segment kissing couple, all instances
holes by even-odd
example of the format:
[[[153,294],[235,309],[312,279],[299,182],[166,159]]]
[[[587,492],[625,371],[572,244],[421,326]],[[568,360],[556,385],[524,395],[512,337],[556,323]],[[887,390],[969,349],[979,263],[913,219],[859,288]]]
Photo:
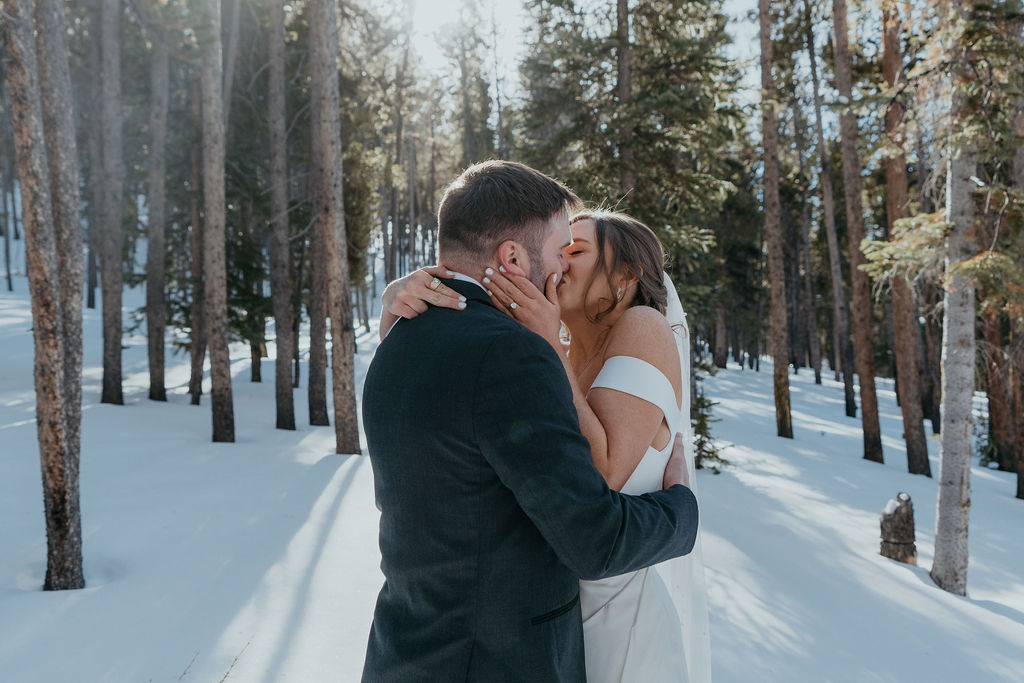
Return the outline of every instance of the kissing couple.
[[[363,388],[363,420],[380,513],[379,541],[385,582],[377,599],[361,680],[387,683],[474,681],[653,683],[710,680],[707,613],[699,551],[686,558],[698,540],[698,508],[690,480],[692,453],[689,419],[689,347],[682,308],[670,280],[663,274],[664,252],[654,233],[640,222],[616,212],[581,212],[578,197],[562,184],[523,164],[492,160],[471,166],[446,189],[438,214],[438,265],[389,284],[381,320],[382,340],[368,370]]]

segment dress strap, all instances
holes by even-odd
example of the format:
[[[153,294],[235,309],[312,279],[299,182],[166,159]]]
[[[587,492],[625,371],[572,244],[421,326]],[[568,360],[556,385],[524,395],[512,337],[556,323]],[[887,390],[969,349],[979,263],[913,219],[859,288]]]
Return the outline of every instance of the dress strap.
[[[661,409],[671,429],[676,429],[681,413],[671,381],[656,367],[641,359],[630,356],[612,356],[606,360],[590,388],[608,388],[632,395],[655,405]]]

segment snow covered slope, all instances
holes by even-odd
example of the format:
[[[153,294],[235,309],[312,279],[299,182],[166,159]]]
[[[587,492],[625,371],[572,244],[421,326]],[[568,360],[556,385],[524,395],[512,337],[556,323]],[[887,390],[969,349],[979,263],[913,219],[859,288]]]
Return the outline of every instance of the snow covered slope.
[[[129,337],[124,355],[126,406],[99,405],[101,346],[99,311],[86,311],[85,402],[83,414],[82,499],[86,589],[49,595],[40,591],[45,565],[45,542],[33,399],[31,323],[23,278],[15,295],[0,293],[0,680],[16,682],[167,681],[358,681],[373,605],[381,582],[370,466],[366,457],[333,455],[333,429],[306,427],[305,368],[296,400],[298,431],[273,430],[273,356],[263,368],[264,384],[248,382],[248,348],[232,346],[237,444],[212,444],[208,401],[198,408],[187,403],[187,358],[168,357],[168,404],[148,402],[144,337]],[[775,438],[770,370],[755,373],[732,367],[705,383],[721,421],[713,426],[733,464],[720,476],[700,472],[715,676],[717,681],[943,681],[1020,680],[1024,659],[1024,501],[1014,500],[1010,475],[974,468],[968,599],[937,590],[927,575],[932,553],[935,483],[906,474],[899,419],[890,385],[879,384],[887,465],[862,461],[858,421],[843,417],[841,385],[815,387],[806,373],[793,378],[794,442]],[[898,491],[910,492],[916,507],[920,569],[897,564],[878,556],[880,510]],[[376,331],[359,336],[359,380],[375,347]],[[126,293],[128,308],[141,304],[141,291]],[[937,443],[932,441],[933,470],[937,469]]]

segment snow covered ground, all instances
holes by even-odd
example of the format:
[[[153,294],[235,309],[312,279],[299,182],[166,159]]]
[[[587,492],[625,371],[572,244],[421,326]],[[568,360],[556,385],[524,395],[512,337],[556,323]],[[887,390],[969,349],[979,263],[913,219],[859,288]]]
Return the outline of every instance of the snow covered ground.
[[[263,367],[264,384],[248,382],[248,348],[232,347],[237,444],[211,444],[209,405],[189,406],[187,358],[168,357],[168,404],[148,402],[144,337],[128,337],[124,354],[126,406],[99,405],[101,348],[99,311],[87,311],[81,496],[87,588],[78,592],[42,593],[45,543],[34,413],[31,324],[24,277],[14,295],[0,293],[0,678],[17,683],[75,681],[358,681],[374,601],[380,582],[371,471],[366,457],[333,455],[333,428],[306,427],[305,368],[296,400],[298,431],[273,430],[273,357]],[[732,465],[717,477],[700,471],[715,679],[719,681],[947,681],[1022,680],[1024,662],[1024,501],[1014,500],[1012,476],[978,468],[972,472],[971,554],[967,599],[938,590],[927,576],[933,550],[935,482],[906,474],[898,414],[890,384],[879,385],[887,464],[862,461],[859,421],[843,417],[841,384],[815,386],[807,373],[792,378],[795,441],[775,438],[770,371],[756,373],[732,367],[705,382],[721,422],[713,426]],[[911,493],[917,514],[919,568],[896,564],[878,556],[880,510],[900,491]],[[376,345],[374,330],[359,336],[359,381]],[[141,304],[141,291],[126,295],[128,308]],[[932,441],[932,468],[937,471],[937,443]]]

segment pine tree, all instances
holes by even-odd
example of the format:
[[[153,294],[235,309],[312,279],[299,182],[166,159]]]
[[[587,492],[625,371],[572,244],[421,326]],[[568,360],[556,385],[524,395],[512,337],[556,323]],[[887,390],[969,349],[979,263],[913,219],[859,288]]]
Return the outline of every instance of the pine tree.
[[[52,0],[38,0],[34,18],[28,0],[7,2],[6,32],[12,114],[25,232],[27,265],[32,302],[37,416],[47,537],[47,569],[43,590],[84,588],[78,478],[81,412],[82,239],[78,211],[78,173],[63,8]]]
[[[848,42],[846,0],[833,0],[833,29],[837,88],[844,107],[839,116],[843,165],[843,179],[853,292],[852,303],[853,313],[854,348],[857,374],[860,388],[864,445],[864,459],[883,463],[883,458],[876,393],[872,325],[872,308],[869,277],[860,267],[866,262],[860,244],[865,239],[864,221],[861,197],[862,186],[860,172],[861,167],[857,149],[857,120],[853,109],[852,68]]]
[[[228,339],[227,282],[225,245],[224,133],[220,4],[218,0],[204,0],[200,48],[202,53],[201,72],[203,201],[204,213],[203,245],[204,307],[211,367],[211,398],[214,442],[233,442],[235,437]]]
[[[99,0],[100,4],[101,96],[101,123],[102,131],[101,158],[102,225],[100,230],[101,256],[100,260],[103,325],[103,384],[101,402],[123,405],[121,358],[123,267],[122,260],[123,238],[122,220],[124,179],[121,82],[120,30],[121,8],[120,0]]]
[[[902,411],[909,473],[931,476],[927,445],[924,432],[918,359],[919,347],[913,294],[903,274],[896,274],[892,279],[892,301],[895,342],[894,352],[897,369],[899,403]],[[908,182],[906,160],[901,151],[893,151],[884,161],[886,180],[886,216],[891,231],[895,221],[906,216],[908,208]],[[894,88],[901,76],[900,21],[893,1],[887,0],[883,7],[883,75],[889,88]],[[895,97],[886,112],[886,132],[898,150],[902,144],[903,104]]]

